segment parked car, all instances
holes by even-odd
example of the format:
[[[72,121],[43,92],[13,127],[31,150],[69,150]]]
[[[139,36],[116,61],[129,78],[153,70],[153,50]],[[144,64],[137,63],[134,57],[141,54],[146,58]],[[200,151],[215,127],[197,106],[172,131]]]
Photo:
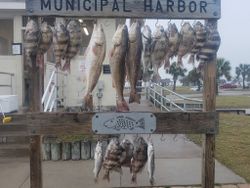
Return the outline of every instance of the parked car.
[[[237,88],[237,85],[232,83],[227,83],[222,85],[221,84],[220,89],[226,89]]]

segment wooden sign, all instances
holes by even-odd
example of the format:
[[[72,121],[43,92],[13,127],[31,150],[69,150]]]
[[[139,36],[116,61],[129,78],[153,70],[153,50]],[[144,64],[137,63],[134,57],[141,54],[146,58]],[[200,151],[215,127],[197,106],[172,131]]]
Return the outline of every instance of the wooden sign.
[[[180,19],[203,19],[214,18],[219,19],[221,15],[221,0],[26,0],[26,10],[28,15],[46,16],[46,15],[69,16],[94,17],[119,18],[117,17],[138,18],[147,18]]]

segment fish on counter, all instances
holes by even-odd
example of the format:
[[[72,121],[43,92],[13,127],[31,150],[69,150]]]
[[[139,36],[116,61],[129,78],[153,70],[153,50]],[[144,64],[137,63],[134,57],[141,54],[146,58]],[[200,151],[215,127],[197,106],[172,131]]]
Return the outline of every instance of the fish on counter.
[[[134,147],[133,156],[131,160],[131,164],[130,171],[132,173],[132,177],[131,181],[132,183],[136,183],[137,181],[137,174],[141,172],[142,171],[144,167],[147,162],[148,157],[147,154],[147,144],[143,137],[137,137],[133,142]]]
[[[32,67],[35,62],[36,57],[38,48],[38,44],[40,37],[39,27],[37,21],[36,21],[33,19],[29,18],[29,19],[26,26],[24,34],[24,41],[25,55],[27,59],[27,65],[31,67]]]
[[[207,37],[207,31],[204,25],[199,21],[197,22],[196,22],[193,28],[194,28],[195,34],[196,38],[195,41],[193,48],[190,53],[189,62],[190,64],[194,64],[195,62],[195,57],[204,45],[205,45]]]
[[[164,69],[166,70],[169,69],[170,65],[170,59],[177,55],[178,50],[180,43],[181,37],[177,27],[175,24],[176,23],[169,23],[168,28],[166,32],[167,35],[169,40],[168,50],[166,54],[164,65]]]
[[[122,153],[122,149],[119,142],[118,138],[112,138],[110,141],[110,142],[107,147],[104,158],[103,164],[102,166],[104,170],[104,174],[103,179],[104,180],[110,181],[110,172],[115,171],[121,173],[122,173],[121,163],[120,161]]]
[[[220,46],[221,40],[220,34],[219,33],[217,29],[212,27],[207,27],[207,38],[205,43],[203,47],[202,47],[197,55],[197,59],[201,61],[202,62],[207,62],[211,60],[215,57]]]
[[[127,103],[124,98],[123,93],[125,82],[126,73],[125,64],[125,60],[128,47],[128,30],[126,25],[118,25],[118,27],[112,39],[112,46],[110,52],[109,59],[111,70],[112,81],[113,85],[115,88],[117,96],[117,101],[116,110],[119,112],[128,112],[129,110]]]
[[[85,110],[90,111],[94,110],[93,109],[93,100],[92,93],[98,81],[101,74],[103,61],[104,61],[106,52],[106,40],[105,35],[102,24],[96,24],[98,25],[94,25],[94,27],[92,35],[88,46],[86,51],[85,52],[83,60],[85,64],[86,84],[86,91],[84,97],[84,106]]]
[[[69,34],[67,30],[64,22],[59,22],[57,23],[56,24],[53,33],[53,44],[55,59],[56,66],[57,68],[61,68],[61,60],[64,56],[66,52],[69,42]]]
[[[131,26],[129,32],[128,49],[126,59],[126,70],[128,81],[129,81],[131,90],[130,89],[129,103],[134,103],[132,102],[140,103],[140,96],[137,94],[136,87],[138,79],[140,79],[139,77],[141,69],[141,61],[142,43],[141,28],[139,22],[134,22]]]
[[[37,57],[38,61],[37,61],[40,67],[43,67],[44,65],[43,56],[49,49],[52,43],[53,39],[53,32],[51,28],[48,24],[47,22],[43,22],[40,27],[40,34],[41,34],[39,39],[38,46],[38,50]]]
[[[68,24],[66,28],[69,35],[69,42],[64,56],[65,62],[65,63],[62,70],[65,71],[70,71],[70,63],[71,59],[75,57],[78,52],[80,48],[81,40],[81,30],[79,21],[75,20],[71,20]]]
[[[150,142],[152,141],[148,142],[147,152],[148,162],[148,169],[149,181],[151,185],[154,185],[154,178],[155,166],[155,162],[154,147],[152,142]]]
[[[151,56],[153,71],[152,81],[154,82],[158,82],[161,78],[158,72],[159,68],[161,67],[164,62],[164,59],[168,50],[168,44],[169,42],[162,25],[158,25],[157,27],[156,25],[156,30],[153,34],[152,39],[152,52]]]
[[[127,139],[123,139],[120,145],[122,149],[122,152],[120,160],[121,166],[128,167],[132,166],[131,165],[131,160],[133,156],[134,147],[132,143],[132,142]]]
[[[149,26],[147,25],[146,24],[143,28],[142,33],[142,50],[141,59],[143,70],[143,81],[146,82],[150,81],[151,73],[152,73],[151,68],[152,70],[151,53],[151,48],[152,36],[152,32]]]
[[[103,145],[101,141],[98,141],[95,149],[94,158],[94,167],[93,171],[94,175],[94,181],[97,182],[98,180],[98,176],[100,171],[102,167],[103,159]]]
[[[195,43],[195,33],[193,28],[192,27],[189,22],[185,22],[182,26],[180,31],[181,37],[181,41],[179,46],[177,56],[178,54],[177,63],[177,64],[182,66],[183,65],[182,58],[186,55],[191,52]]]

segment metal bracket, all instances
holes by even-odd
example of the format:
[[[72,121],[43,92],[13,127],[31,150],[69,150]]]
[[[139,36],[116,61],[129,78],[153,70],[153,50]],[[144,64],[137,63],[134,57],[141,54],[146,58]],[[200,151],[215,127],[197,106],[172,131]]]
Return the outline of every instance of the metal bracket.
[[[154,132],[156,128],[156,117],[151,113],[138,113],[134,112],[132,113],[98,113],[93,116],[92,121],[92,129],[94,133],[99,134],[150,134]]]

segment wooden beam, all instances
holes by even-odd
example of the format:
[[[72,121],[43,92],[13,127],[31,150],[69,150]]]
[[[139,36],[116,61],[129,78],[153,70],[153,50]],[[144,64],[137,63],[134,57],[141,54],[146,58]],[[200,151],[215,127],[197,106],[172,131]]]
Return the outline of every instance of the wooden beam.
[[[41,138],[38,134],[37,136],[31,136],[30,139],[30,188],[42,188],[42,169],[41,160],[42,162],[41,155]]]
[[[213,134],[206,134],[204,135],[203,136],[203,149],[202,170],[202,188],[214,188],[215,176],[215,135]],[[216,110],[216,58],[217,60],[216,56],[214,59],[209,62],[205,64],[204,71],[204,87],[203,98],[204,104],[203,103],[204,111],[205,112],[215,112]],[[209,27],[216,27],[217,29],[217,20],[207,20],[205,24]]]
[[[96,113],[37,113],[17,114],[12,116],[13,120],[10,124],[6,125],[0,125],[0,136],[7,135],[9,136],[14,135],[30,136],[35,135],[51,135],[74,134],[93,134],[92,129],[92,118]],[[155,112],[154,114],[156,117],[157,123],[157,127],[154,133],[157,134],[205,134],[205,133],[216,134],[218,131],[218,113],[214,112],[210,113],[211,112]]]

